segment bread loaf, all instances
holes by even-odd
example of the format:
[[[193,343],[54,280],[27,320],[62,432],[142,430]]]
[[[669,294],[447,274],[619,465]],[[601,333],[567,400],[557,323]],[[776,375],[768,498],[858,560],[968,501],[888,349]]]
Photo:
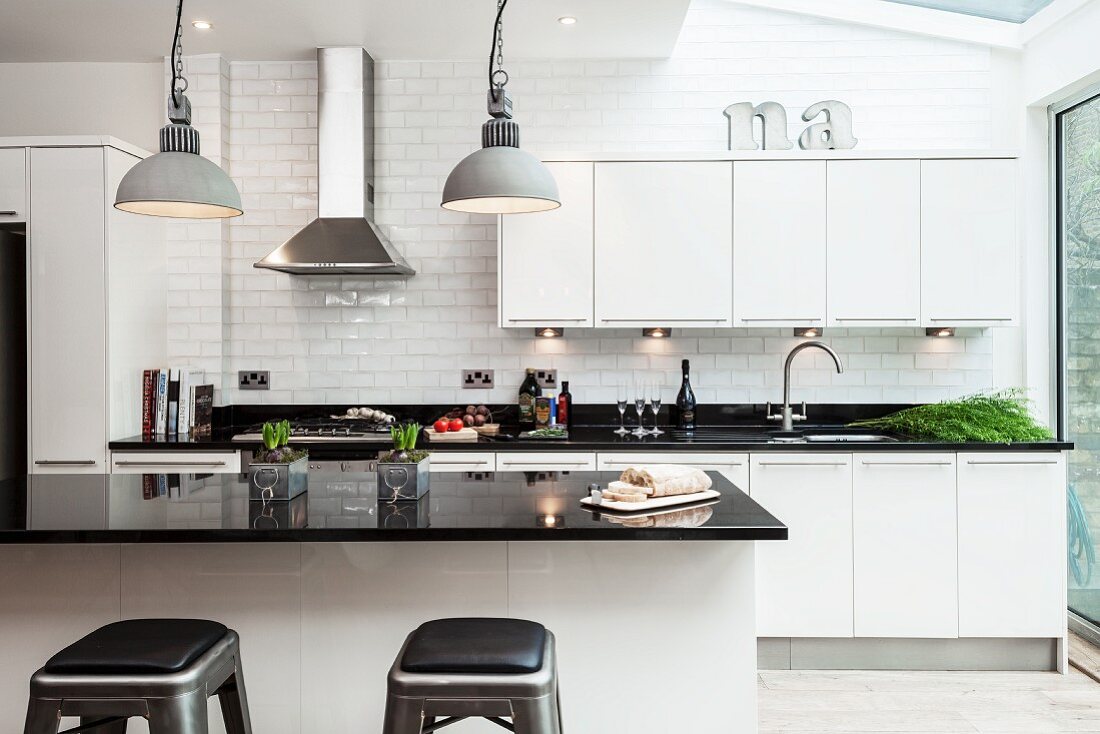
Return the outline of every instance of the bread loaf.
[[[623,471],[620,477],[620,481],[650,490],[653,497],[681,495],[705,491],[711,487],[712,481],[705,473],[694,467],[670,465],[645,465],[630,467]]]
[[[653,488],[636,485],[621,481],[613,481],[608,484],[608,489],[613,492],[636,494],[653,495]]]

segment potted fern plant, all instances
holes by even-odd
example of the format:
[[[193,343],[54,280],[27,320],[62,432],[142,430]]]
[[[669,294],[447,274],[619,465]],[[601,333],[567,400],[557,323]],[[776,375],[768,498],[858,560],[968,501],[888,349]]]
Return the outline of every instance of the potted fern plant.
[[[430,476],[429,471],[429,452],[417,449],[416,445],[422,428],[417,422],[391,427],[390,431],[394,446],[393,450],[381,453],[377,466],[379,494],[379,499],[392,502],[401,501],[416,501],[429,491]]]
[[[306,491],[308,484],[308,452],[303,449],[295,449],[289,446],[291,427],[289,421],[283,420],[277,423],[265,423],[262,429],[262,448],[255,450],[249,469],[249,497],[253,500],[289,500]]]

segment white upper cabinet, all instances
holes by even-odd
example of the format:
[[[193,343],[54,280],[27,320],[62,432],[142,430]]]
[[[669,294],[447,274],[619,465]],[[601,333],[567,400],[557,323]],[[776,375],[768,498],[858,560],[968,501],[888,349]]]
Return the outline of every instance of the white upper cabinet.
[[[826,250],[826,167],[825,161],[736,161],[734,166],[734,323],[738,326],[824,326],[826,314],[825,254]]]
[[[27,220],[26,169],[26,148],[5,148],[0,150],[0,224],[13,221],[22,222]]]
[[[954,454],[877,452],[855,455],[853,487],[854,585],[854,624],[856,637],[954,638],[958,636],[958,593],[956,507],[956,463]]]
[[[976,453],[958,455],[958,532],[959,636],[965,637],[1063,637],[1066,631],[1066,471],[1064,455],[1049,453]]]
[[[727,161],[694,162],[598,162],[595,167],[595,326],[727,326],[731,324],[732,260],[732,164]]]
[[[953,159],[949,160],[926,160],[921,162],[921,252],[922,320],[926,325],[958,326],[1007,325],[1016,318],[1018,291],[1016,261],[1016,162],[1008,159]]]
[[[827,288],[829,324],[842,327],[863,326],[916,326],[920,323],[921,229],[921,162],[917,160],[854,160],[828,162]]]
[[[848,454],[766,453],[751,456],[750,479],[752,497],[789,527],[787,541],[757,543],[757,634],[762,637],[853,637],[852,455]]]
[[[562,204],[559,209],[544,213],[501,216],[498,256],[500,325],[506,327],[531,326],[593,326],[593,162],[552,162],[546,164],[557,182]]]

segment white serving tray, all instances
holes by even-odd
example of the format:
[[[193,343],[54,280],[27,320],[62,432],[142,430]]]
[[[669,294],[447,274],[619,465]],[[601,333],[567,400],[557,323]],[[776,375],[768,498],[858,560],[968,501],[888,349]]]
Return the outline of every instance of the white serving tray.
[[[721,493],[712,489],[689,494],[657,497],[641,502],[629,502],[605,500],[597,503],[590,497],[585,497],[580,500],[581,504],[592,509],[604,509],[625,512],[641,512],[654,509],[704,501],[720,497]]]

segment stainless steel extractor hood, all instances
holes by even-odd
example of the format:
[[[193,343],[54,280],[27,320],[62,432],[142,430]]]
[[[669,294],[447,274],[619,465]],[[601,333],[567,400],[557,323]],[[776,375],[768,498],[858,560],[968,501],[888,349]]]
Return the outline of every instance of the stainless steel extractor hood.
[[[361,274],[406,276],[416,274],[373,221],[374,139],[373,59],[364,49],[357,47],[318,48],[318,184],[319,217],[253,266],[301,275]]]

